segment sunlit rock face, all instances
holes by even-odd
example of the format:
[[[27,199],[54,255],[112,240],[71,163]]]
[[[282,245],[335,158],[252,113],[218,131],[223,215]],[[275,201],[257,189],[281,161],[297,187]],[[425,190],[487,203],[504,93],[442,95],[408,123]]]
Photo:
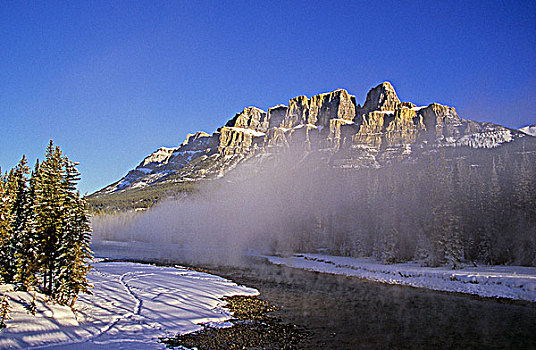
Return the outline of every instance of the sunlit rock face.
[[[363,106],[359,111],[359,114],[364,114],[371,111],[392,111],[396,109],[401,103],[392,85],[388,82],[385,82],[372,89],[368,92],[366,100]]]
[[[310,100],[309,109],[308,124],[318,125],[324,127],[330,127],[330,122],[334,119],[339,119],[348,121],[352,121],[355,117],[355,112],[356,108],[354,96],[349,95],[347,91],[343,89],[339,89],[330,93],[313,96]]]
[[[202,132],[188,135],[185,141],[177,148],[161,148],[150,155],[118,182],[100,191],[112,192],[170,181],[178,182],[187,180],[208,179],[224,175],[241,163],[249,162],[251,167],[262,166],[263,159],[276,157],[283,150],[302,152],[304,157],[313,157],[324,160],[327,166],[345,168],[380,167],[395,161],[404,161],[441,147],[495,148],[524,136],[532,138],[521,132],[490,123],[482,123],[460,118],[454,108],[434,103],[424,106],[418,106],[411,102],[402,102],[390,82],[384,82],[370,90],[363,105],[356,104],[356,98],[343,89],[308,97],[303,95],[290,99],[287,105],[279,105],[269,108],[267,112],[255,107],[246,107],[212,135]]]
[[[281,127],[281,126],[286,115],[288,110],[288,107],[284,105],[279,105],[268,109],[268,126],[269,130],[277,127]]]
[[[266,112],[258,108],[254,107],[246,107],[241,113],[237,113],[234,118],[228,121],[225,126],[228,127],[245,128],[261,132],[266,132],[269,127],[268,116]]]
[[[262,145],[265,133],[259,132],[253,129],[232,127],[224,127],[220,129],[219,133],[215,133],[213,137],[219,139],[218,152],[219,154],[224,156],[239,155],[244,155],[261,145]]]

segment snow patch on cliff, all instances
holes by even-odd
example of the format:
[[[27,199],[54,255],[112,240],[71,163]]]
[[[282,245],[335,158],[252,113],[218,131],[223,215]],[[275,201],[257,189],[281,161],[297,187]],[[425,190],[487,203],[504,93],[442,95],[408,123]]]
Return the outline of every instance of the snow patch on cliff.
[[[462,146],[466,146],[474,148],[494,148],[499,146],[503,143],[511,142],[514,138],[510,130],[503,128],[493,129],[487,130],[483,132],[465,135],[456,141],[456,145]]]

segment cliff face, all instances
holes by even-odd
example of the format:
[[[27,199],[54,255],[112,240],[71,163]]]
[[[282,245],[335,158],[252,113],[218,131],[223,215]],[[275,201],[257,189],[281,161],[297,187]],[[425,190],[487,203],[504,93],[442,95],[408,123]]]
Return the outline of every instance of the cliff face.
[[[401,161],[413,157],[417,149],[420,153],[440,147],[492,148],[524,136],[521,132],[493,124],[476,122],[460,118],[454,108],[435,103],[419,107],[410,102],[401,102],[391,84],[386,81],[369,91],[363,106],[356,104],[356,98],[343,89],[308,97],[302,95],[289,100],[288,106],[280,105],[270,108],[267,112],[255,107],[246,107],[212,135],[202,132],[191,134],[178,148],[161,148],[147,157],[121,180],[107,187],[99,192],[112,192],[169,181],[187,181],[221,176],[241,163],[260,155],[276,155],[282,148],[313,155],[317,153],[331,166],[350,168],[369,167],[380,167],[392,161]]]

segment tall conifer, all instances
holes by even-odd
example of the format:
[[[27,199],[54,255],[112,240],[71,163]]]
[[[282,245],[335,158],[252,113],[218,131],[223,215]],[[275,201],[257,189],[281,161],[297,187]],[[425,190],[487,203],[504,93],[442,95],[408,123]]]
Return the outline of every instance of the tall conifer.
[[[38,159],[31,174],[27,191],[25,207],[25,224],[18,241],[16,257],[17,273],[15,280],[20,283],[25,287],[31,286],[37,284],[37,279],[36,274],[38,271],[37,257],[38,237],[36,233],[36,218],[35,211],[33,210],[36,186],[39,176],[39,161]]]

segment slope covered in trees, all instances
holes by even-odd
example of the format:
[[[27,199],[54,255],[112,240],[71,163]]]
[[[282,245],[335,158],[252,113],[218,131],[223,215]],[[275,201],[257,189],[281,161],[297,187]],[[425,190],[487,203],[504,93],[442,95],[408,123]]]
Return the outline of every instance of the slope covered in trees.
[[[89,247],[91,234],[85,200],[76,189],[80,176],[75,163],[70,160],[50,140],[43,162],[37,161],[31,175],[25,155],[16,167],[0,177],[0,277],[2,283],[15,283],[26,289],[32,287],[40,288],[43,292],[61,303],[74,303],[79,292],[89,292],[89,284],[86,278],[92,257],[92,253]]]
[[[231,254],[254,250],[267,253],[315,252],[320,251],[343,256],[374,257],[387,263],[415,260],[429,266],[448,265],[458,269],[462,263],[536,265],[536,145],[530,138],[498,148],[485,150],[456,147],[437,148],[412,161],[395,162],[380,168],[352,168],[326,167],[324,161],[292,152],[272,158],[273,164],[262,168],[246,163],[220,179],[200,186],[198,191],[178,201],[163,202],[144,213],[127,212],[109,216],[100,215],[93,218],[94,241],[136,241],[157,243],[161,253],[162,242],[174,244],[179,252],[196,256],[221,254],[221,259],[230,259]]]

